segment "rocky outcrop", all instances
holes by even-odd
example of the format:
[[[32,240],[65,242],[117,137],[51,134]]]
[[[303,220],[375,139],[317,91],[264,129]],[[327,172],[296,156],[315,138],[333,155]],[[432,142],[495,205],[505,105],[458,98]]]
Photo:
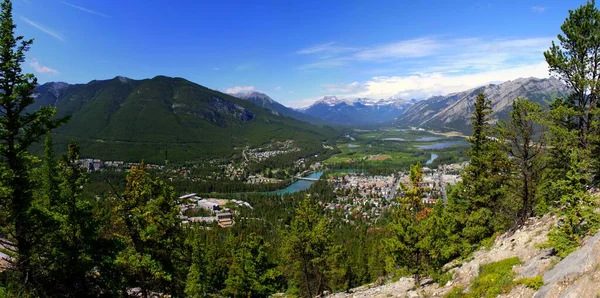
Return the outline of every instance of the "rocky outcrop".
[[[443,96],[437,96],[418,102],[407,109],[397,121],[398,125],[407,125],[440,130],[455,130],[465,132],[470,131],[470,119],[474,106],[475,99],[479,93],[483,93],[491,102],[491,107],[493,112],[491,116],[495,119],[505,119],[512,108],[513,101],[518,97],[524,97],[545,106],[556,97],[566,96],[568,92],[568,87],[557,79],[552,77],[547,79],[525,78],[508,81],[501,84],[493,84]]]
[[[414,289],[414,280],[410,278],[403,278],[396,282],[378,286],[374,285],[360,287],[352,290],[347,293],[338,293],[332,296],[335,297],[442,297],[454,287],[468,288],[473,278],[478,277],[480,266],[513,257],[517,257],[524,263],[514,268],[517,278],[537,276],[541,274],[558,261],[557,257],[551,255],[551,251],[540,247],[540,245],[546,242],[548,233],[556,223],[556,218],[549,215],[539,218],[531,218],[521,229],[499,236],[490,249],[483,248],[473,254],[470,260],[462,263],[458,261],[452,262],[444,266],[453,274],[453,279],[443,286],[433,283],[425,284],[418,289]],[[517,286],[508,294],[502,297],[531,297],[536,292],[523,286]]]
[[[592,237],[578,250],[572,253],[562,260],[543,275],[544,285],[535,295],[536,298],[553,297],[596,297],[600,295],[600,231]]]

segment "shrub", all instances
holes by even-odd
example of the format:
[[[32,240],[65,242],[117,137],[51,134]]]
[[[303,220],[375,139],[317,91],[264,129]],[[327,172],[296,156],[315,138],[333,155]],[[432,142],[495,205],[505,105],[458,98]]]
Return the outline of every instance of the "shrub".
[[[516,281],[515,280],[515,284],[521,284],[536,291],[540,289],[544,284],[542,276],[536,276],[534,277],[526,278],[522,278]]]

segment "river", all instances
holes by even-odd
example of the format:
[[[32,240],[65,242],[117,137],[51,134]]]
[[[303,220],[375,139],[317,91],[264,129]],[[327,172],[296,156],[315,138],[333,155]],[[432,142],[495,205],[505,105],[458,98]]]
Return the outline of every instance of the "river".
[[[309,188],[315,182],[313,181],[301,180],[297,180],[288,186],[286,188],[271,192],[269,193],[276,194],[286,194],[293,193],[305,190]],[[323,174],[322,170],[318,172],[315,172],[305,177],[308,178],[314,178],[319,179]]]
[[[425,165],[430,165],[434,160],[438,158],[438,155],[434,153],[431,153],[431,155],[430,159],[426,161]]]

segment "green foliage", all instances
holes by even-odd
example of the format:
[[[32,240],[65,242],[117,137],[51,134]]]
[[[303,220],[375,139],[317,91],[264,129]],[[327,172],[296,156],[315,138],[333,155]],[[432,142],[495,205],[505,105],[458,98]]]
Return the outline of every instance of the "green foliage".
[[[329,127],[317,126],[275,113],[244,100],[204,87],[180,78],[158,76],[150,79],[136,80],[117,77],[109,80],[93,81],[87,84],[70,85],[60,92],[59,97],[52,101],[59,116],[72,115],[71,121],[56,131],[55,142],[59,145],[66,145],[71,138],[76,138],[82,147],[84,156],[110,160],[137,161],[143,159],[150,163],[181,162],[227,157],[240,152],[244,146],[259,147],[276,141],[293,140],[301,147],[323,148],[322,141],[337,136],[337,131]],[[48,101],[38,98],[38,106]],[[313,150],[312,155],[321,153]]]
[[[447,283],[453,279],[453,276],[451,272],[443,272],[445,273],[437,274],[432,274],[432,276],[431,276],[434,282],[435,282],[441,287],[445,286]]]
[[[527,218],[533,215],[534,209],[537,204],[537,188],[542,177],[541,173],[545,166],[544,160],[542,155],[546,144],[546,133],[545,116],[540,105],[523,98],[517,98],[513,103],[513,109],[510,113],[509,122],[500,122],[497,126],[496,130],[499,135],[503,150],[511,157],[510,164],[512,168],[511,177],[508,182],[510,186],[511,191],[515,196],[514,200],[518,203],[517,224],[523,224]]]
[[[555,248],[559,256],[564,257],[577,248],[580,242],[588,233],[596,231],[600,223],[598,214],[595,211],[597,204],[587,191],[587,186],[590,180],[589,174],[583,171],[588,168],[586,160],[580,156],[577,149],[572,149],[570,155],[570,167],[566,174],[563,178],[548,183],[548,186],[552,192],[549,198],[551,204],[556,208],[557,212],[561,217],[559,224],[549,235],[549,245]]]
[[[343,287],[336,282],[344,275],[343,268],[338,267],[342,264],[335,263],[339,257],[340,247],[334,244],[332,240],[330,223],[328,219],[319,214],[315,201],[307,198],[300,203],[295,216],[291,223],[290,229],[286,234],[282,246],[282,252],[286,266],[289,281],[300,289],[301,295],[307,297],[313,297],[327,290]]]
[[[450,192],[448,208],[450,213],[454,214],[456,233],[460,233],[470,245],[477,246],[484,239],[491,236],[497,231],[501,231],[510,225],[514,207],[507,194],[507,187],[506,178],[510,172],[509,161],[505,153],[501,149],[501,144],[492,137],[492,130],[490,126],[490,104],[483,94],[479,94],[476,100],[472,118],[473,136],[469,138],[472,146],[466,154],[472,159],[461,175],[462,181]]]
[[[143,163],[131,169],[127,179],[127,183],[124,194],[119,199],[113,212],[118,216],[116,226],[116,236],[127,245],[125,249],[121,251],[117,257],[116,264],[124,274],[128,284],[140,287],[144,294],[153,291],[176,294],[179,290],[177,271],[178,247],[181,243],[181,229],[178,216],[179,210],[176,204],[176,198],[171,188],[159,180],[153,179],[144,171]]]
[[[86,170],[75,161],[79,158],[79,146],[74,143],[70,143],[67,155],[63,156],[58,165],[53,162],[51,139],[47,137],[46,159],[42,169],[44,181],[42,188],[44,193],[53,194],[45,204],[46,214],[51,217],[44,229],[45,236],[43,244],[34,248],[37,256],[33,264],[41,268],[39,284],[44,288],[44,292],[68,296],[99,295],[101,291],[106,293],[114,281],[111,276],[111,266],[115,256],[117,245],[114,241],[101,237],[101,230],[104,226],[104,222],[99,218],[90,201],[81,196],[83,186],[87,181]],[[56,187],[56,192],[52,193],[52,187]],[[56,177],[50,176],[56,173]]]
[[[540,289],[544,284],[543,277],[540,275],[534,277],[524,278],[519,279],[514,282],[516,284],[521,284],[536,291]]]
[[[448,298],[459,298],[463,297],[464,293],[463,295],[464,288],[459,286],[455,286],[443,297]]]
[[[41,236],[36,229],[44,216],[39,211],[32,207],[33,195],[30,173],[35,158],[28,151],[33,143],[37,142],[44,135],[61,124],[67,119],[54,119],[55,110],[51,108],[42,108],[35,111],[23,112],[34,103],[34,91],[37,81],[33,74],[23,74],[21,65],[25,60],[25,55],[34,40],[26,40],[21,36],[15,36],[14,32],[16,27],[13,21],[11,1],[6,0],[1,3],[0,22],[0,83],[2,89],[0,93],[0,109],[2,113],[0,120],[0,155],[1,159],[0,168],[2,172],[0,176],[0,238],[12,241],[16,248],[16,258],[15,267],[25,288],[29,288],[34,285],[37,274],[31,264],[34,259],[33,251]]]
[[[461,297],[470,298],[483,297],[490,298],[495,297],[503,293],[508,293],[515,284],[513,281],[514,275],[512,268],[513,266],[521,264],[521,261],[517,257],[513,257],[481,266],[478,276],[472,280],[468,293],[463,293],[463,289],[459,287],[455,287],[444,297]]]
[[[596,8],[595,1],[590,1],[574,10],[569,10],[569,16],[561,26],[562,34],[557,35],[558,45],[553,42],[549,50],[543,53],[549,66],[551,73],[557,75],[571,88],[572,92],[561,104],[574,111],[572,117],[563,119],[564,127],[577,132],[577,145],[580,149],[597,151],[598,139],[595,135],[598,131],[598,117],[599,113],[598,102],[600,91],[597,87],[600,75],[597,70],[600,66],[600,62],[596,58],[600,53],[600,26],[600,11]]]

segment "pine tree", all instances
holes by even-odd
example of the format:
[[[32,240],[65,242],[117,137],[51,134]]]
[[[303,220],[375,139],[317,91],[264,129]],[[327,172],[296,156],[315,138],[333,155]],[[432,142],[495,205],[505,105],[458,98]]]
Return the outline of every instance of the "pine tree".
[[[568,120],[568,126],[576,130],[578,135],[578,144],[581,149],[591,150],[593,143],[598,143],[598,138],[593,135],[597,133],[597,124],[599,112],[598,101],[600,97],[600,58],[600,25],[600,13],[593,0],[573,11],[569,10],[569,16],[561,26],[562,33],[557,36],[559,44],[553,42],[549,50],[543,53],[549,66],[551,73],[556,75],[565,82],[573,92],[568,98],[560,103],[573,110],[573,115]]]
[[[229,269],[228,276],[225,282],[225,288],[222,292],[227,296],[232,297],[266,297],[276,292],[282,288],[282,284],[281,273],[277,270],[276,265],[270,258],[268,252],[270,245],[261,237],[254,234],[250,234],[242,240],[233,254],[233,261]]]
[[[510,114],[508,122],[501,121],[498,125],[497,130],[503,148],[508,155],[512,157],[511,162],[515,170],[514,177],[510,182],[513,192],[520,203],[520,208],[517,218],[517,224],[523,224],[527,218],[533,215],[534,208],[537,202],[537,189],[540,182],[542,172],[544,168],[543,158],[544,148],[546,144],[546,127],[544,123],[545,116],[540,105],[523,98],[517,98],[513,103],[513,109]]]
[[[109,284],[113,282],[105,270],[114,260],[117,246],[115,242],[101,237],[100,232],[104,225],[103,221],[99,218],[90,201],[82,196],[83,187],[88,183],[87,171],[77,161],[80,155],[77,143],[71,142],[68,146],[67,154],[61,158],[58,164],[53,163],[51,150],[47,149],[45,156],[47,160],[43,167],[48,173],[57,173],[58,191],[50,205],[49,210],[54,220],[55,230],[47,230],[47,242],[42,244],[37,250],[43,256],[47,258],[47,271],[43,281],[46,292],[53,295],[61,295],[67,297],[78,297],[111,292]],[[48,136],[46,143],[49,149],[52,143]]]
[[[409,175],[410,185],[404,189],[405,196],[400,199],[400,206],[394,211],[392,224],[390,225],[391,237],[384,240],[387,256],[386,261],[387,271],[392,272],[398,267],[410,274],[414,277],[416,286],[420,286],[420,281],[422,276],[429,271],[428,247],[426,247],[422,241],[426,233],[424,224],[430,210],[423,205],[423,191],[422,187],[423,175],[422,168],[418,162],[417,164],[411,167]]]
[[[56,110],[48,107],[31,112],[27,109],[34,101],[33,95],[37,80],[32,74],[23,74],[21,65],[25,60],[25,55],[34,40],[26,40],[21,36],[15,36],[14,31],[16,27],[13,21],[11,1],[6,0],[1,3],[0,22],[0,115],[0,155],[2,159],[2,190],[0,196],[0,205],[3,210],[0,237],[11,240],[17,248],[16,269],[21,274],[22,282],[26,287],[30,284],[32,254],[32,249],[36,242],[32,228],[35,223],[35,218],[30,214],[33,198],[29,173],[34,159],[28,152],[29,147],[49,131],[58,126],[67,119],[53,119]]]
[[[511,205],[506,203],[506,185],[505,181],[508,176],[508,160],[506,156],[500,149],[500,144],[492,137],[491,120],[490,116],[491,112],[490,103],[483,94],[479,94],[476,99],[472,119],[473,134],[469,139],[471,146],[467,154],[470,158],[470,162],[461,175],[462,181],[449,198],[450,202],[449,207],[455,215],[460,232],[471,244],[478,244],[481,240],[506,227],[508,224]]]
[[[329,281],[334,278],[332,268],[331,257],[336,248],[332,241],[330,224],[328,220],[319,214],[316,203],[307,197],[300,204],[292,221],[290,230],[283,240],[282,254],[285,258],[288,277],[292,284],[298,287],[303,297],[314,297],[326,290],[330,290]]]
[[[126,247],[118,256],[116,262],[128,281],[127,285],[141,287],[143,297],[148,297],[151,291],[174,294],[179,288],[176,272],[176,254],[182,251],[177,247],[181,240],[180,224],[178,216],[179,210],[176,204],[176,198],[172,188],[157,179],[153,179],[145,172],[143,162],[139,165],[132,167],[126,179],[127,181],[125,191],[114,211],[119,217],[120,222],[119,237],[126,243]]]

